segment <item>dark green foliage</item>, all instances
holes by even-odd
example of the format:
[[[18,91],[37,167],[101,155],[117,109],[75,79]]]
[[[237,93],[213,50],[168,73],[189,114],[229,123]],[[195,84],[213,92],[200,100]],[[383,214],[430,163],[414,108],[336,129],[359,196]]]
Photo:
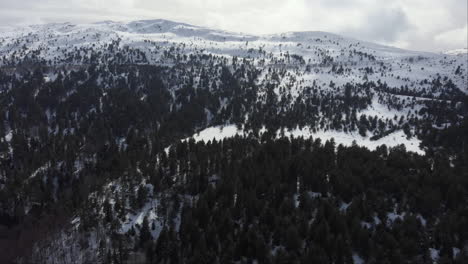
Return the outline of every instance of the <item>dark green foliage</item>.
[[[326,90],[314,83],[295,99],[277,96],[278,87],[273,81],[259,86],[256,81],[261,72],[255,67],[235,61],[231,66],[221,59],[195,54],[188,57],[184,63],[171,68],[129,64],[95,64],[100,54],[95,54],[90,64],[71,70],[47,68],[58,76],[54,81],[44,82],[42,76],[45,70],[38,66],[17,76],[0,72],[0,223],[21,229],[38,220],[57,215],[80,219],[79,232],[87,234],[98,229],[109,237],[109,243],[102,243],[102,260],[108,263],[123,263],[131,250],[144,255],[148,263],[248,263],[256,260],[260,263],[351,263],[353,253],[371,263],[430,262],[426,256],[429,248],[440,249],[441,261],[454,261],[453,248],[463,249],[467,246],[468,142],[468,99],[449,80],[433,79],[431,91],[389,88],[386,84],[369,82],[338,87],[332,81]],[[384,145],[373,152],[355,145],[350,147],[337,146],[332,140],[276,138],[277,132],[307,126],[314,130],[338,130],[357,133],[378,139],[402,129],[408,137],[418,136],[427,150],[427,156],[418,156],[402,147],[388,149]],[[191,140],[179,142],[202,128],[222,124],[235,124],[248,132],[246,137],[201,143]],[[420,106],[417,115],[388,119],[358,114],[375,99],[393,109]],[[126,216],[148,208],[157,198],[158,225],[145,218],[141,226],[136,225],[122,235],[119,226],[127,221]],[[102,200],[102,190],[111,182],[118,183],[121,191]],[[279,80],[287,73],[280,69],[268,69],[272,79]],[[106,48],[119,54],[122,48],[115,42]],[[417,101],[417,97],[432,98],[435,91],[440,94],[436,100]],[[405,103],[398,99],[400,95],[415,97]],[[333,66],[335,74],[343,74],[344,68]],[[118,61],[128,63],[124,56],[115,55]],[[460,252],[457,262],[462,263],[466,256]],[[334,62],[332,57],[324,59],[324,65]],[[365,68],[365,74],[374,74],[373,68]],[[388,215],[399,215],[395,221],[390,221]],[[302,63],[302,58],[292,55],[292,59]],[[144,54],[133,51],[144,62]],[[158,238],[151,236],[161,230]],[[12,140],[5,140],[8,132]],[[266,132],[259,134],[264,125]]]

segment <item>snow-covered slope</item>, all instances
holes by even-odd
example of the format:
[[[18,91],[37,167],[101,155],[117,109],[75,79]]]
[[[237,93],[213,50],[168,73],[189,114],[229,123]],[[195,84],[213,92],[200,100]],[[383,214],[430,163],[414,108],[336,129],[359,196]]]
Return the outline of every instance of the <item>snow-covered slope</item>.
[[[322,65],[341,64],[349,70],[342,74],[330,74],[326,72],[297,73],[299,79],[304,80],[304,85],[316,81],[326,82],[332,79],[335,83],[360,82],[364,78],[371,80],[382,80],[392,87],[408,86],[415,89],[421,89],[420,81],[449,76],[458,87],[467,93],[467,53],[458,53],[439,54],[411,51],[355,40],[324,32],[293,32],[258,36],[214,30],[165,20],[144,20],[125,23],[108,21],[99,23],[78,25],[66,23],[39,25],[17,28],[0,28],[0,57],[4,58],[3,64],[7,63],[4,59],[36,57],[58,63],[65,63],[70,51],[88,48],[96,50],[102,48],[107,44],[116,43],[120,46],[141,49],[146,55],[147,63],[171,63],[169,59],[162,56],[166,50],[180,54],[202,53],[250,58],[258,66],[275,66],[303,64],[312,67]],[[82,50],[82,60],[91,55],[89,51]],[[373,74],[362,71],[367,67],[372,67]],[[455,75],[455,70],[460,66],[462,70],[461,74]],[[135,63],[143,62],[135,59]]]
[[[457,49],[445,51],[444,54],[449,55],[466,55],[468,52],[468,48],[460,48],[462,49]]]
[[[352,39],[325,32],[292,32],[256,36],[217,30],[164,20],[146,20],[126,23],[107,21],[90,24],[61,23],[12,28],[0,28],[0,136],[0,191],[12,192],[0,198],[0,208],[7,208],[10,215],[34,215],[50,204],[72,201],[80,210],[72,213],[63,232],[35,246],[33,263],[101,263],[99,257],[115,257],[116,253],[105,250],[121,246],[113,243],[122,239],[124,246],[133,247],[145,230],[156,241],[165,228],[179,230],[183,216],[180,208],[191,207],[200,198],[198,188],[206,183],[216,187],[220,174],[203,172],[207,167],[216,172],[226,164],[242,162],[236,157],[251,156],[254,152],[238,152],[229,146],[252,145],[254,150],[264,142],[279,140],[278,150],[283,149],[284,137],[321,139],[348,146],[356,144],[378,152],[376,159],[368,160],[378,165],[386,159],[384,144],[389,147],[404,145],[408,151],[428,155],[424,158],[412,153],[405,156],[416,160],[431,159],[434,151],[453,153],[460,148],[457,134],[468,116],[467,93],[468,53],[456,51],[440,54],[405,50]],[[450,170],[448,155],[447,163],[430,161],[423,169],[407,170],[413,175],[385,173],[380,180],[374,180],[374,168],[366,181],[391,185],[391,190],[409,192],[400,200],[415,199],[400,206],[390,195],[376,200],[393,206],[386,213],[379,205],[379,215],[369,212],[368,218],[356,223],[370,230],[381,224],[408,220],[406,216],[418,216],[404,206],[421,204],[433,218],[418,218],[423,226],[434,223],[438,214],[433,212],[432,197],[446,197],[438,193],[427,192],[428,200],[411,198],[414,188],[408,188],[409,179],[417,187],[427,178],[423,173],[435,166]],[[321,189],[331,183],[326,168],[321,173],[317,164],[307,168],[320,174],[304,173],[324,182],[309,183],[320,190],[310,189],[311,198],[331,201],[333,189]],[[361,202],[350,195],[348,185],[344,185],[343,194],[335,197],[340,213],[351,210]],[[316,140],[313,147],[297,147],[295,143],[276,159],[281,162],[298,150],[317,151],[312,157],[321,157],[330,152],[328,148],[321,151]],[[246,139],[227,140],[222,144],[191,144],[195,141],[221,140],[238,136]],[[277,162],[261,156],[244,164],[267,161],[269,166]],[[367,189],[361,182],[352,180],[358,194]],[[298,190],[290,197],[299,202],[299,181],[294,181]],[[458,186],[450,175],[440,180],[452,182],[446,186]],[[313,161],[299,159],[286,168]],[[404,154],[403,148],[393,148],[388,153]],[[353,147],[350,153],[373,153]],[[352,255],[356,264],[365,261],[357,254]],[[241,194],[235,191],[232,195],[234,205]],[[437,256],[440,246],[430,245]],[[393,185],[386,181],[403,178]],[[357,169],[357,180],[364,173]],[[190,144],[178,144],[179,139]],[[331,182],[341,185],[340,179]],[[454,159],[453,166],[461,164]],[[131,259],[142,253],[137,251]],[[400,166],[398,158],[394,166]]]
[[[424,150],[420,149],[420,141],[414,137],[410,139],[401,131],[396,132],[376,140],[372,140],[368,137],[364,137],[356,133],[347,133],[340,131],[318,131],[314,132],[310,127],[305,127],[301,129],[297,128],[292,130],[282,131],[281,130],[277,131],[277,137],[286,136],[284,137],[303,138],[320,138],[323,142],[333,139],[336,145],[351,146],[355,143],[355,144],[366,147],[371,150],[375,150],[378,146],[385,145],[389,147],[394,147],[401,144],[405,145],[407,150],[420,154],[424,154]],[[213,140],[219,141],[228,138],[236,136],[245,136],[249,134],[242,130],[240,130],[234,125],[210,127],[197,133],[191,137],[196,141],[203,141],[207,142]],[[169,147],[165,150],[168,154]]]
[[[0,65],[6,69],[37,62],[52,66],[66,65],[70,67],[100,63],[145,64],[166,66],[187,65],[189,56],[215,56],[223,60],[225,65],[246,65],[257,69],[261,72],[255,83],[262,88],[274,82],[274,90],[280,102],[285,97],[291,104],[302,95],[308,87],[316,87],[333,94],[339,91],[343,91],[346,84],[361,84],[371,82],[382,84],[386,87],[384,92],[396,91],[397,96],[390,99],[406,102],[401,110],[388,106],[389,96],[384,103],[379,101],[377,94],[372,96],[372,104],[357,116],[364,115],[388,120],[418,115],[423,101],[429,98],[447,99],[447,92],[460,91],[468,94],[468,52],[449,52],[442,54],[412,51],[357,40],[325,32],[293,32],[256,36],[217,30],[164,20],[144,20],[125,23],[109,21],[87,24],[58,23],[14,28],[0,28]],[[415,142],[407,142],[398,136],[388,135],[394,142],[384,141],[388,144],[406,143],[407,147],[419,152]],[[259,92],[257,101],[264,101],[267,90]],[[358,143],[370,139],[355,137],[350,134],[351,138],[356,138]],[[46,75],[46,81],[53,80],[57,75]],[[316,131],[313,135],[329,137]],[[195,85],[201,80],[196,77]],[[280,75],[271,72],[275,69]],[[385,98],[379,93],[380,99]]]

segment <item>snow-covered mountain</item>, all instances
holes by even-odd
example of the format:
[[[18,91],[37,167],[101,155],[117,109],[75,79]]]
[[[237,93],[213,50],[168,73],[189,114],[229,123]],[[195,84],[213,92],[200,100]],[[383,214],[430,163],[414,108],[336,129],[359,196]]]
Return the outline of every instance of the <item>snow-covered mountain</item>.
[[[459,49],[450,50],[443,52],[444,54],[451,55],[466,55],[464,54],[468,53],[468,48],[463,48]]]
[[[445,170],[457,176],[462,167],[463,131],[468,115],[468,53],[456,51],[440,54],[406,50],[362,41],[324,32],[291,32],[258,36],[217,30],[164,20],[145,20],[125,23],[108,21],[90,24],[59,23],[21,27],[0,28],[0,199],[0,223],[16,226],[33,237],[22,240],[31,251],[10,254],[28,256],[38,263],[119,263],[130,256],[136,264],[143,255],[143,243],[163,236],[165,242],[183,240],[178,232],[209,209],[199,200],[220,188],[239,188],[218,194],[227,197],[226,207],[239,218],[225,227],[243,233],[256,225],[243,226],[244,221],[260,222],[244,215],[237,204],[250,205],[252,196],[288,216],[274,225],[296,226],[287,222],[303,217],[306,228],[329,231],[328,222],[314,227],[317,213],[339,229],[346,223],[337,223],[330,213],[349,218],[352,228],[364,232],[347,244],[347,256],[356,263],[380,261],[362,249],[361,240],[370,236],[378,242],[377,230],[393,233],[393,227],[400,228],[399,221],[409,222],[423,234],[417,245],[435,261],[446,243],[454,258],[464,250],[464,241],[445,243],[433,238],[433,230],[457,235],[462,231],[438,229],[448,207],[463,204],[462,180],[452,175],[443,185],[438,173]],[[271,256],[280,256],[285,249],[283,235],[279,232],[273,243],[268,236],[265,246]],[[32,218],[41,231],[47,226],[51,209],[60,227],[45,235],[31,227]],[[315,210],[289,217],[289,213],[302,209],[308,198]],[[249,173],[263,180],[250,183]],[[220,210],[217,199],[209,210]],[[253,186],[252,193],[244,192],[243,186]],[[413,190],[422,183],[426,184],[423,190]],[[451,202],[441,206],[441,197]],[[396,233],[420,234],[414,230]],[[269,191],[262,184],[276,186]],[[421,263],[425,253],[417,252]],[[244,254],[240,245],[235,254]],[[264,199],[265,192],[275,198]],[[311,256],[324,253],[312,250]],[[15,230],[7,233],[16,238]],[[274,207],[270,200],[279,201]],[[216,143],[202,144],[214,139]]]
[[[348,68],[345,73],[339,75],[325,71],[295,74],[298,80],[303,80],[302,86],[306,86],[316,80],[326,84],[330,79],[339,84],[349,82],[360,83],[364,79],[385,82],[391,87],[398,88],[405,85],[412,89],[421,89],[428,86],[419,84],[425,79],[443,78],[449,77],[460,90],[468,92],[466,75],[467,71],[467,53],[459,50],[440,54],[405,50],[342,37],[335,34],[323,32],[292,32],[277,34],[256,36],[210,29],[164,20],[145,20],[125,23],[107,21],[91,24],[74,24],[68,23],[37,25],[27,27],[3,29],[0,34],[0,55],[3,65],[26,58],[39,58],[54,64],[69,63],[69,53],[75,50],[80,51],[81,58],[73,60],[74,63],[85,63],[92,59],[90,50],[100,50],[105,46],[118,41],[119,46],[142,50],[146,58],[133,58],[133,63],[169,64],[174,63],[172,59],[163,56],[165,51],[182,55],[199,54],[212,54],[231,58],[235,56],[248,59],[257,67],[273,67],[302,65],[313,68],[336,64]],[[362,68],[371,67],[375,73],[366,75]],[[460,74],[455,74],[458,67],[462,67]]]
[[[38,25],[16,28],[3,28],[0,34],[0,65],[6,66],[19,65],[32,61],[41,61],[49,66],[65,65],[69,67],[97,63],[120,63],[174,67],[179,64],[186,64],[187,57],[206,55],[218,56],[230,64],[239,61],[262,71],[256,79],[256,84],[265,84],[271,81],[270,69],[278,69],[284,72],[277,80],[275,91],[279,99],[286,97],[292,102],[302,95],[306,87],[316,86],[329,91],[331,86],[343,88],[345,84],[360,84],[368,82],[376,82],[384,84],[388,90],[399,90],[400,99],[407,96],[409,100],[443,97],[446,90],[434,87],[434,80],[441,81],[440,86],[447,85],[468,94],[467,53],[460,52],[441,54],[405,50],[342,37],[335,34],[323,32],[293,32],[256,36],[217,30],[164,20],[144,20],[126,23],[107,21],[91,24],[77,24],[65,23]],[[381,118],[408,116],[412,112],[407,109],[396,110],[384,105],[375,98],[364,113],[369,116],[377,115]],[[345,134],[334,134],[339,143],[350,143],[352,138]],[[408,142],[407,147],[415,151],[421,151],[416,142]],[[391,145],[405,142],[394,136],[393,140],[383,141]],[[53,80],[55,75],[47,75],[47,80]],[[355,136],[358,141],[364,144],[365,140]],[[125,55],[115,54],[117,49]],[[304,131],[303,135],[312,133]]]

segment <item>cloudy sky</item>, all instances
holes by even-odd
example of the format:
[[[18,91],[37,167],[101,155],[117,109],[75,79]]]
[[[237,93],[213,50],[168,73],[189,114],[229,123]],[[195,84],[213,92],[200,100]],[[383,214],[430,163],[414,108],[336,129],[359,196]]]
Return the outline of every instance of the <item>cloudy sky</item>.
[[[209,0],[11,0],[0,0],[0,26],[8,26],[60,22],[84,23],[105,20],[126,21],[130,20],[160,18],[231,31],[257,34],[315,30],[332,32],[356,38],[415,50],[438,51],[467,47],[468,28],[467,23],[467,0],[300,0],[239,0],[233,1]]]

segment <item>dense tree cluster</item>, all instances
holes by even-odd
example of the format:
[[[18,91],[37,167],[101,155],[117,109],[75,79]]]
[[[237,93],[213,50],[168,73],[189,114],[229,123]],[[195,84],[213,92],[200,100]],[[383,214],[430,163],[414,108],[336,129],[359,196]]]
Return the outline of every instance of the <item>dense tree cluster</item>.
[[[315,130],[333,130],[354,131],[377,139],[402,128],[407,135],[421,137],[426,147],[436,153],[445,150],[445,156],[460,152],[463,122],[466,111],[466,99],[457,94],[461,101],[432,100],[419,102],[416,98],[403,100],[381,83],[348,84],[338,88],[331,82],[326,90],[318,85],[305,88],[303,93],[294,99],[286,90],[278,92],[277,80],[286,78],[288,74],[280,69],[268,69],[267,78],[261,83],[256,82],[259,71],[245,63],[229,65],[219,57],[210,56],[206,57],[192,56],[188,65],[172,68],[141,65],[124,65],[108,64],[85,66],[72,70],[59,67],[52,71],[40,66],[19,76],[6,73],[0,74],[1,83],[0,150],[2,154],[0,173],[0,203],[5,224],[17,225],[46,214],[56,214],[58,209],[64,217],[83,205],[89,195],[110,180],[134,176],[137,167],[149,176],[153,171],[155,157],[164,147],[209,125],[236,124],[255,138],[276,138],[276,131],[308,126]],[[387,119],[357,114],[371,104],[374,97],[391,110],[424,105],[404,116]],[[44,80],[45,72],[56,74],[55,80]],[[181,165],[172,164],[171,172]],[[165,184],[172,186],[172,180],[167,180]],[[268,133],[259,133],[264,127]],[[443,129],[434,128],[434,123]],[[448,123],[454,125],[443,128]]]
[[[344,147],[328,141],[281,138],[277,140],[238,137],[220,142],[197,143],[192,140],[173,145],[169,151],[157,154],[158,164],[142,160],[139,166],[155,169],[122,177],[113,183],[120,189],[110,188],[99,189],[97,197],[87,200],[81,212],[81,233],[99,229],[107,234],[101,238],[102,247],[100,261],[107,263],[131,263],[137,255],[147,263],[248,263],[255,260],[262,263],[353,263],[353,257],[359,256],[368,263],[431,263],[430,250],[439,250],[440,263],[463,263],[467,260],[468,224],[467,211],[468,169],[461,156],[452,162],[445,156],[438,155],[431,158],[407,152],[404,147],[388,149],[384,146],[372,152],[359,146]],[[158,200],[156,212],[160,217],[149,220],[147,215],[142,221],[123,233],[120,228],[132,211],[138,210]],[[152,235],[156,225],[160,233],[156,238]]]

